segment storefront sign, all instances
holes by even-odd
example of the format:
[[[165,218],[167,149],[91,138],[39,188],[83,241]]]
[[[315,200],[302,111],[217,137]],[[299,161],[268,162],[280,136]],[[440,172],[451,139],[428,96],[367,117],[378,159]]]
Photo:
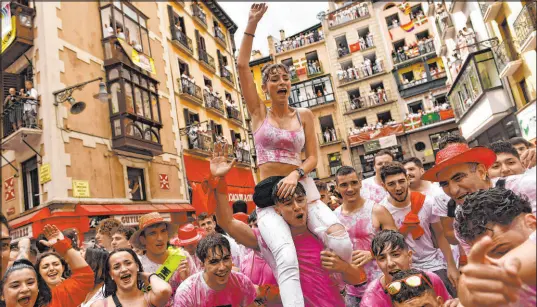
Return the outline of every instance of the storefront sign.
[[[377,151],[381,149],[381,146],[379,140],[375,140],[365,143],[364,144],[364,148],[366,153],[374,151]]]
[[[167,174],[159,174],[160,188],[161,189],[165,190],[169,190],[170,188],[169,179]]]
[[[51,167],[49,163],[45,163],[40,167],[39,172],[40,180],[40,184],[43,184],[51,181]]]
[[[381,149],[390,147],[397,146],[397,139],[395,135],[389,135],[391,136],[382,137],[378,139],[380,146]]]
[[[14,177],[10,177],[4,181],[5,201],[7,202],[15,199],[15,186],[14,188],[15,181]]]
[[[375,155],[378,151],[368,153],[364,155],[360,155],[361,165],[367,164],[373,164],[374,159]],[[391,148],[389,149],[391,153],[395,156],[395,160],[400,161],[402,160],[403,155],[401,146],[396,146],[398,147]]]
[[[1,15],[2,37],[1,54],[14,42],[16,35],[16,16],[11,16],[11,8],[9,2],[2,2]]]
[[[28,237],[29,238],[33,237],[32,225],[30,224],[28,225],[22,226],[21,228],[15,229],[10,232],[10,235],[12,239],[12,241],[16,241],[22,238]]]
[[[133,215],[121,215],[111,216],[115,219],[120,220],[123,225],[128,226],[138,226],[139,224],[138,222],[140,217],[145,214],[137,214]],[[160,214],[166,222],[171,222],[171,217],[170,213],[160,213]]]
[[[228,197],[229,202],[234,202],[238,200],[241,200],[246,202],[253,201],[253,194],[234,193],[230,193],[229,192]]]
[[[529,141],[533,141],[536,137],[536,104],[535,100],[534,102],[527,106],[517,113],[517,118],[519,125],[521,129],[522,137]]]
[[[72,183],[73,197],[82,198],[89,198],[90,196],[89,182],[88,181],[78,180],[73,180]]]

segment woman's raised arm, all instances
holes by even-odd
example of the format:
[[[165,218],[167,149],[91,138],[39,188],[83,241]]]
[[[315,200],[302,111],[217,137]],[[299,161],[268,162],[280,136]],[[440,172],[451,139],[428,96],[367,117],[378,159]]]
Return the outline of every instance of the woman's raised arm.
[[[260,4],[253,4],[249,13],[249,17],[241,45],[239,50],[237,66],[242,92],[245,99],[248,111],[252,118],[260,119],[265,117],[265,109],[262,101],[257,92],[256,85],[254,81],[253,76],[250,70],[249,64],[252,48],[254,36],[258,23],[266,11],[268,7],[265,3]]]

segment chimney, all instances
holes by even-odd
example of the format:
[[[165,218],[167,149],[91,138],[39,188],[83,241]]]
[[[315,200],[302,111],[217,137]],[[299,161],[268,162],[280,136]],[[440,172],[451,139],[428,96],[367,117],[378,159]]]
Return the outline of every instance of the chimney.
[[[282,30],[280,30],[280,37],[281,41],[285,40],[286,36],[285,37],[285,32],[282,28]]]

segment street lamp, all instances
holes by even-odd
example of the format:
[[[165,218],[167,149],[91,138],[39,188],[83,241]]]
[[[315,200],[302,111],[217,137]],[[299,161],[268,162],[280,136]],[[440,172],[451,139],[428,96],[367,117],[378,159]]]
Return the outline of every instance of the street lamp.
[[[103,79],[102,77],[98,77],[98,78],[74,85],[58,91],[53,92],[55,99],[54,105],[57,106],[61,103],[68,101],[71,105],[70,113],[75,114],[79,114],[85,109],[86,105],[85,103],[81,101],[77,102],[72,96],[73,92],[77,90],[80,90],[86,85],[93,82],[100,81],[99,86],[99,90],[97,94],[93,95],[94,98],[97,99],[103,103],[107,103],[110,96],[106,89],[106,84],[102,81]]]

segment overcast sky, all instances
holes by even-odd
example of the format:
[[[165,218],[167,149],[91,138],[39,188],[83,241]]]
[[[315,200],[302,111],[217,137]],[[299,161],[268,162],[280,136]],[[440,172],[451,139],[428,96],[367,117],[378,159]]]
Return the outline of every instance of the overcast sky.
[[[294,34],[320,22],[316,17],[319,12],[328,10],[328,2],[268,2],[269,7],[263,18],[258,25],[255,35],[253,50],[260,50],[264,56],[268,56],[268,45],[267,38],[270,34],[279,39],[279,30],[284,29],[287,36]],[[223,8],[233,21],[238,25],[238,29],[235,34],[235,40],[237,49],[239,49],[248,18],[248,13],[253,2],[236,2],[218,1],[219,5]]]

